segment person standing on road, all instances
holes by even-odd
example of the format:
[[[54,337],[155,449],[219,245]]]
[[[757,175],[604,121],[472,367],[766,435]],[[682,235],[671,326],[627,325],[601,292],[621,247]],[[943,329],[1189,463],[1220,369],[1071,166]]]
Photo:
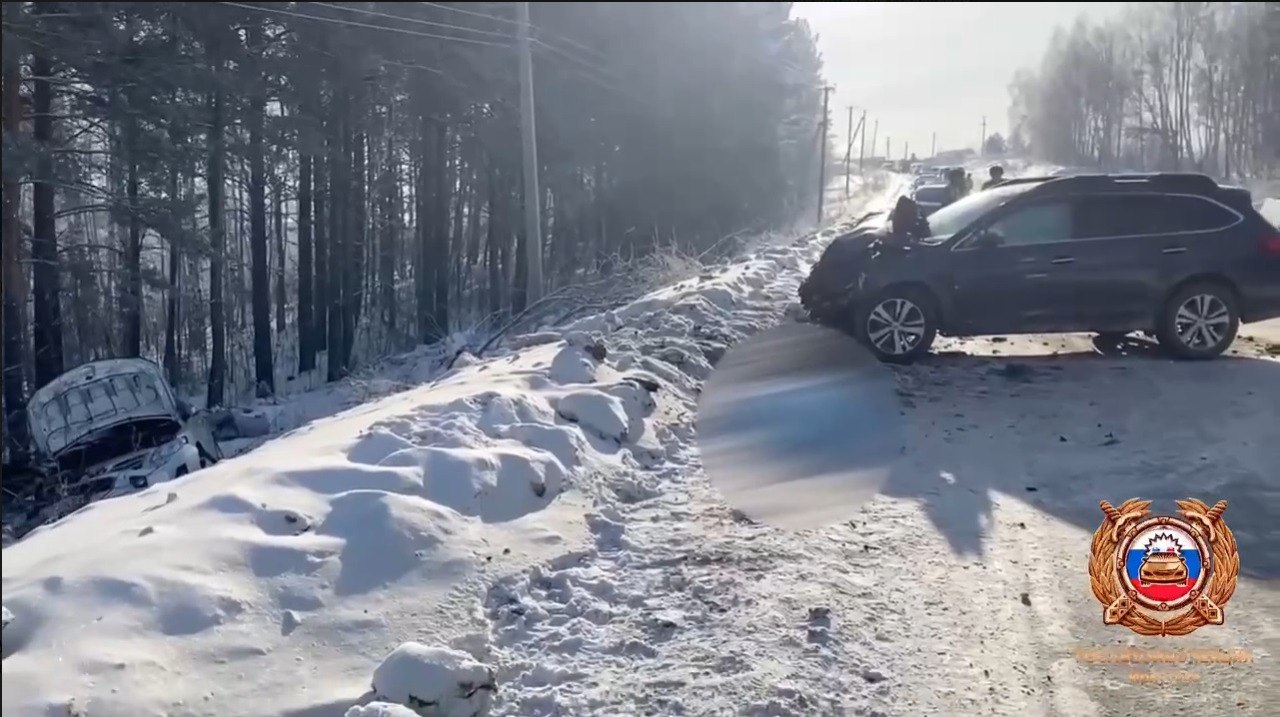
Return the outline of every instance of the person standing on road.
[[[918,204],[908,196],[900,196],[891,215],[890,229],[891,235],[896,242],[904,244],[916,239],[928,236],[928,226],[921,214]]]
[[[1004,181],[1004,170],[1002,166],[998,165],[992,165],[989,170],[989,178],[982,186],[983,190],[989,189],[999,184]]]
[[[954,168],[949,171],[947,175],[949,194],[948,204],[956,201],[962,198],[968,194],[968,189],[965,171],[961,168]]]

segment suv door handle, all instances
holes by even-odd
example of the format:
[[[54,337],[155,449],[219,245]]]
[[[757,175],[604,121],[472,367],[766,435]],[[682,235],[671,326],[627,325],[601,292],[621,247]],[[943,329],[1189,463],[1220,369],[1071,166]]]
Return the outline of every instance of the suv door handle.
[[[1173,247],[1168,247],[1162,250],[1162,254],[1176,254],[1183,253],[1187,251],[1186,247],[1178,246]]]
[[[1072,263],[1075,261],[1074,257],[1065,256],[1063,257],[1059,257],[1052,259],[1050,263],[1055,265],[1068,264]]]

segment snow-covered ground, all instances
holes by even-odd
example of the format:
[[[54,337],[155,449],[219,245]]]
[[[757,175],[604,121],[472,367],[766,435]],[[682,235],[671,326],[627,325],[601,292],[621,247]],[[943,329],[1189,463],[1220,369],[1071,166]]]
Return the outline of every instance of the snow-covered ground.
[[[698,388],[728,347],[787,316],[800,279],[833,232],[829,230],[679,283],[557,333],[526,337],[489,359],[467,362],[431,382],[310,423],[241,457],[130,497],[102,501],[3,550],[3,601],[15,619],[3,631],[3,715],[387,717],[406,713],[379,700],[438,715],[808,715],[1125,715],[1174,707],[1209,714],[1267,714],[1277,701],[1274,658],[1280,649],[1280,526],[1279,359],[1280,325],[1247,328],[1231,360],[1191,364],[1157,359],[1141,344],[1101,351],[1083,336],[940,342],[937,359],[896,371],[909,450],[878,497],[844,523],[791,533],[751,522],[725,504],[702,473],[693,438]],[[1088,667],[1072,660],[1071,648],[1094,643],[1154,644],[1103,626],[1084,571],[1090,535],[1100,520],[1097,500],[1225,498],[1242,557],[1242,580],[1223,627],[1202,629],[1180,645],[1245,646],[1258,658],[1251,664],[1202,668],[1204,682],[1158,689],[1127,684],[1128,667]],[[858,195],[845,208],[850,214],[897,194],[892,186],[876,196]]]

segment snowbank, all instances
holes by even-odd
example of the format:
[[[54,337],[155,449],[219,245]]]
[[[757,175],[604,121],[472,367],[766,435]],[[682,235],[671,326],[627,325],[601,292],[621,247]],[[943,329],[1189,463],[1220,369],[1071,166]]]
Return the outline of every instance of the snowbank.
[[[1272,198],[1267,198],[1262,201],[1260,212],[1273,226],[1280,227],[1280,199]]]
[[[509,570],[562,553],[581,539],[582,492],[566,493],[587,471],[607,472],[623,465],[623,444],[638,434],[652,403],[630,398],[625,373],[600,364],[580,348],[556,342],[458,369],[441,381],[316,421],[245,456],[131,496],[95,503],[58,524],[43,527],[3,552],[5,606],[16,618],[5,632],[4,713],[18,715],[60,710],[71,700],[94,716],[160,714],[182,703],[193,713],[270,714],[328,700],[353,700],[363,694],[379,652],[422,629],[440,644],[473,631],[463,614],[420,616],[453,598],[451,592],[496,570]],[[390,701],[402,701],[403,691],[384,686],[374,685]]]
[[[444,717],[480,717],[488,712],[496,685],[493,669],[476,661],[464,652],[443,648],[434,648],[411,642],[398,647],[374,670],[372,687],[377,699],[397,705],[406,705],[419,713]]]

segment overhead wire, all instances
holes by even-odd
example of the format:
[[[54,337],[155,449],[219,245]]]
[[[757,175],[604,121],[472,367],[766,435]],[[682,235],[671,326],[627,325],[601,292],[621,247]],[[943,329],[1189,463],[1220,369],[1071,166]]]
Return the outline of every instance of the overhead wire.
[[[462,26],[374,11],[362,8],[349,7],[325,2],[309,2],[308,4],[338,10],[436,27],[505,38],[510,38],[509,33]],[[531,38],[533,43],[579,65],[582,69],[582,73],[590,75],[593,80],[599,81],[606,79],[592,73],[598,72],[600,68],[586,60],[539,38]],[[506,19],[468,11],[467,14],[500,20]],[[433,3],[421,3],[425,5],[437,6],[447,9],[457,9]]]
[[[618,78],[589,60],[579,56],[539,37],[532,37],[530,42],[578,65],[577,72],[601,87],[632,99],[635,98],[617,86]],[[419,2],[418,4],[443,10],[455,12],[463,15],[487,19],[512,25],[518,28],[521,23],[517,20],[496,15],[433,2]],[[608,59],[597,51],[563,36],[554,36],[571,45],[578,47],[603,59]],[[545,35],[551,35],[530,22],[529,28]]]
[[[371,24],[337,18],[329,18],[286,10],[225,1],[217,4],[261,12],[277,14],[330,23],[398,33],[418,37],[459,42],[484,46],[499,47],[513,49],[513,45],[482,40],[437,34]]]
[[[323,2],[307,2],[308,5],[314,5],[331,9],[371,16],[403,21],[421,25],[443,28],[509,39],[509,33],[462,26],[387,13],[361,8],[352,7]]]
[[[518,27],[520,22],[514,19],[501,16],[434,2],[419,2],[419,4],[465,15],[487,19],[510,24]],[[562,41],[583,51],[591,54],[601,59],[607,59],[607,57],[598,51],[563,35],[554,35],[529,22],[530,29],[542,34]]]
[[[287,10],[227,1],[223,0],[217,4],[238,8],[311,20],[319,22],[358,27],[373,30],[379,30],[423,38],[510,49],[515,49],[514,45],[470,38],[438,34],[310,14]],[[562,57],[577,63],[578,67],[569,68],[598,86],[633,101],[638,100],[609,80],[595,73],[597,68],[585,60],[541,40],[533,39],[533,43]],[[431,23],[429,21],[419,20],[358,8],[349,8],[328,3],[315,2],[311,4],[411,22]],[[466,14],[507,21],[519,25],[516,21],[466,10]],[[471,31],[480,29],[431,22],[432,26],[443,25],[451,29]],[[413,69],[426,70],[437,74],[446,75],[442,69],[413,65]],[[409,66],[402,63],[387,62],[394,65]],[[420,3],[435,6],[440,4],[434,3]],[[447,9],[462,9],[439,6]],[[506,36],[495,32],[498,36]]]

